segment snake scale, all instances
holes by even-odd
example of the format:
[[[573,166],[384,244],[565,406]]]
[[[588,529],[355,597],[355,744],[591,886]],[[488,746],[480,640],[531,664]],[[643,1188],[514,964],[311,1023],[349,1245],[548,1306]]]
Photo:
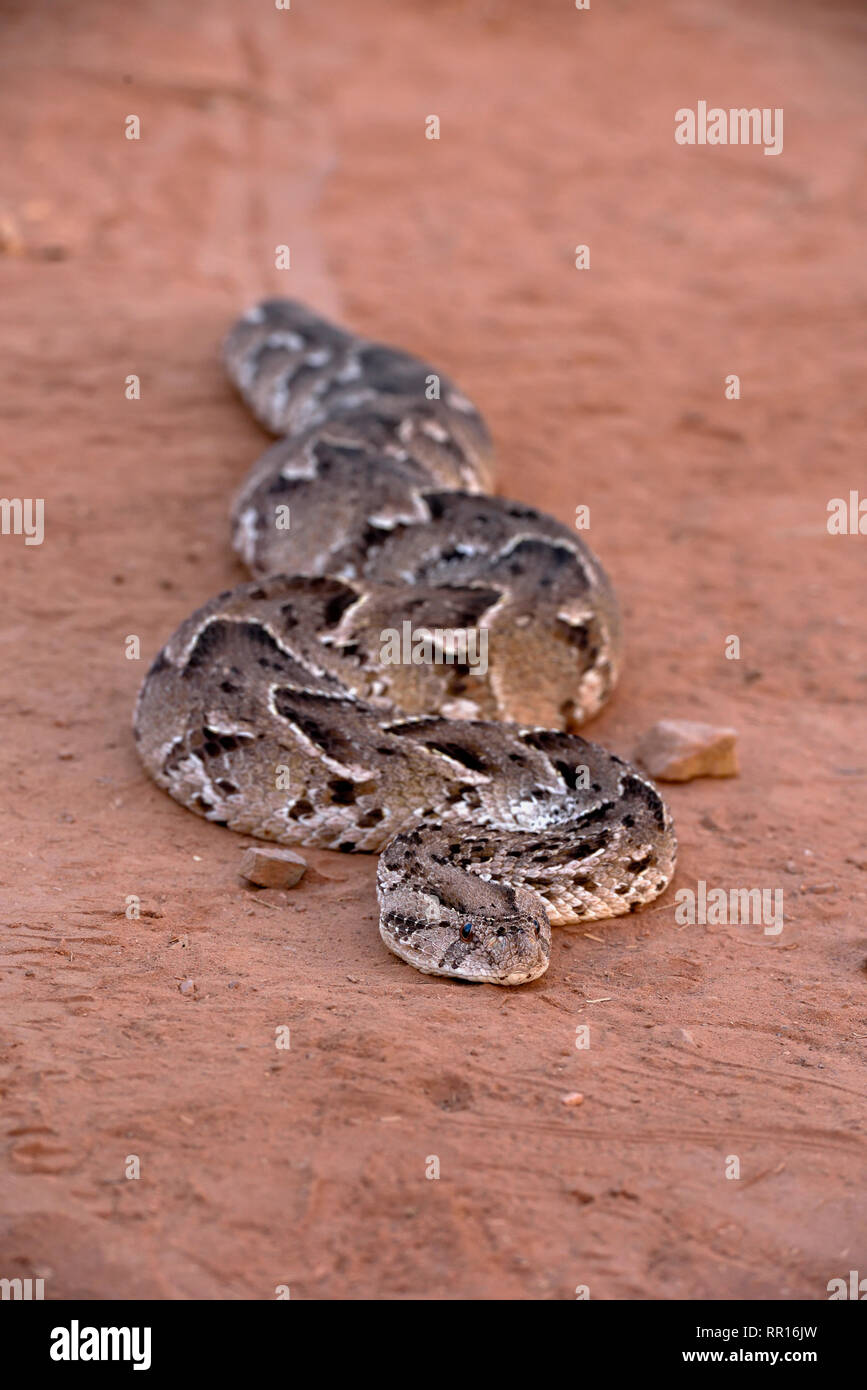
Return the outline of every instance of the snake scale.
[[[491,494],[491,443],[481,415],[448,379],[405,352],[362,340],[291,300],[257,304],[232,328],[223,350],[229,375],[261,424],[279,439],[255,465],[233,505],[234,545],[254,579],[214,598],[183,622],[155,659],[140,691],[134,722],[137,747],[151,777],[183,805],[232,830],[282,843],[380,853],[377,876],[381,937],[391,950],[423,972],[508,986],[534,980],[548,968],[552,927],[632,912],[661,894],[674,872],[676,843],[669,813],[654,786],[636,768],[574,732],[606,700],[619,674],[620,639],[617,603],[600,563],[572,530],[530,507]]]

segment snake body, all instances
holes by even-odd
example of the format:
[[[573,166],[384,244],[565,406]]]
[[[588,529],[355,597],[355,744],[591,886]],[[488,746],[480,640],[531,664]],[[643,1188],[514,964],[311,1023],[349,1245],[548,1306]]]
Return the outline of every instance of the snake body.
[[[255,578],[211,600],[184,622],[154,660],[140,692],[133,728],[148,773],[178,801],[211,821],[275,842],[380,853],[377,876],[381,936],[392,951],[424,972],[513,986],[534,979],[549,966],[550,927],[632,912],[664,891],[674,871],[676,844],[670,816],[656,789],[636,768],[574,732],[603,703],[616,681],[621,656],[617,607],[608,579],[588,547],[568,528],[528,506],[490,495],[491,444],[482,416],[448,379],[408,354],[357,338],[290,300],[257,305],[234,326],[224,347],[228,373],[262,425],[279,438],[252,469],[233,506],[234,545]],[[483,634],[488,657],[472,662],[469,637]]]

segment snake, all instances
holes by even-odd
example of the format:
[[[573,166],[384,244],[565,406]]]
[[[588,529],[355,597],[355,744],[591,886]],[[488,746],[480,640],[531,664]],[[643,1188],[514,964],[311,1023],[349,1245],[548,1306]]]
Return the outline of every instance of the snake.
[[[242,483],[231,508],[233,546],[252,578],[210,600],[179,625],[152,663],[138,695],[133,724],[138,753],[152,779],[185,807],[234,832],[275,843],[379,854],[376,875],[380,936],[389,950],[424,974],[511,987],[535,980],[549,968],[553,927],[613,918],[636,911],[663,892],[673,876],[677,849],[671,814],[653,783],[635,766],[577,732],[602,707],[616,684],[622,662],[621,622],[610,580],[577,530],[531,507],[493,493],[493,444],[481,413],[450,379],[410,353],[359,337],[295,301],[274,298],[255,305],[230,329],[222,352],[229,377],[263,429],[276,438]]]

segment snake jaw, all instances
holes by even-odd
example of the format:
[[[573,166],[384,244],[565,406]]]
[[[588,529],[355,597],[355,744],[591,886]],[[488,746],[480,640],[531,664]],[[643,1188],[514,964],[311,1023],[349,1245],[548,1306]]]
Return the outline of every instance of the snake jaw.
[[[481,947],[459,962],[451,963],[447,954],[436,959],[399,941],[380,925],[380,932],[383,940],[390,950],[422,973],[457,979],[473,983],[484,983],[509,987],[523,985],[538,978],[547,971],[550,961],[550,936],[546,939],[542,938],[510,952],[498,961],[488,946]]]

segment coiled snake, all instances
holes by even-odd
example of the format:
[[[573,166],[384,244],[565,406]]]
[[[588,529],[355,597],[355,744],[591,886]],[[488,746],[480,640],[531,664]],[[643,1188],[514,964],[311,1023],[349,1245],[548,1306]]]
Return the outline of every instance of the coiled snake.
[[[234,543],[255,579],[209,601],[180,626],[150,666],[133,721],[139,752],[155,781],[188,808],[231,829],[282,843],[381,853],[377,874],[381,937],[392,951],[424,972],[512,986],[534,979],[549,966],[550,927],[632,912],[661,893],[673,875],[676,845],[669,813],[653,785],[629,764],[573,732],[607,698],[619,673],[619,626],[615,599],[599,562],[572,530],[527,506],[488,494],[491,443],[480,414],[449,380],[403,352],[358,339],[294,302],[277,300],[257,305],[234,326],[224,347],[228,373],[262,425],[281,437],[255,465],[233,507]]]

